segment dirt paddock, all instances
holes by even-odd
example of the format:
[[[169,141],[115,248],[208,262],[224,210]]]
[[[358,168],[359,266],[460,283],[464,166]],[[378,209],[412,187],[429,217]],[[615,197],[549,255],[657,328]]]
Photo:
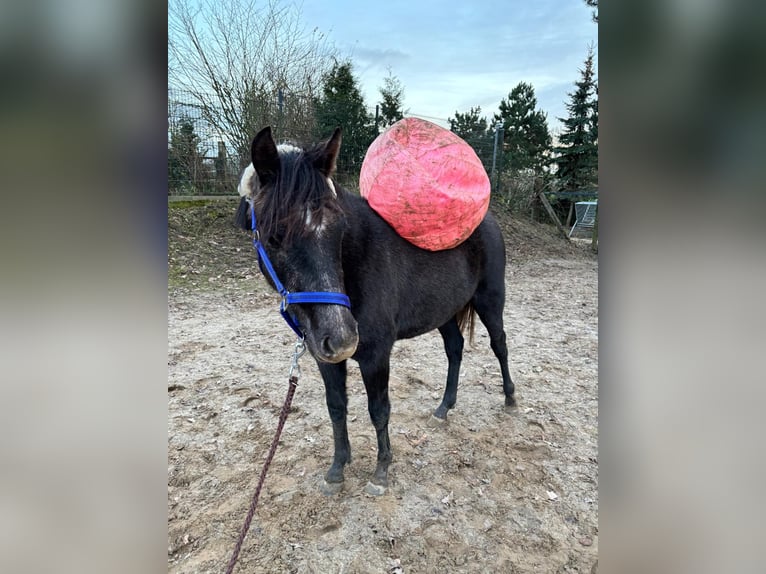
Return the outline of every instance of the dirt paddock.
[[[514,247],[513,242],[534,233],[515,227],[505,230],[511,259],[507,268],[507,299],[504,318],[519,406],[513,414],[504,411],[499,368],[483,326],[478,321],[474,345],[465,349],[457,403],[444,425],[435,425],[430,418],[443,393],[447,365],[439,332],[396,343],[391,361],[391,439],[394,456],[387,493],[377,498],[362,491],[375,466],[376,442],[358,367],[349,361],[349,433],[353,458],[341,493],[325,498],[317,488],[332,459],[332,433],[318,370],[308,354],[301,361],[302,377],[252,525],[235,571],[245,573],[596,572],[598,552],[597,354],[598,350],[597,261],[585,248],[559,245],[564,241],[538,235],[534,249]],[[246,236],[229,229],[226,207],[173,208],[169,217],[168,384],[168,569],[174,573],[224,572],[274,432],[284,396],[294,337],[277,313],[277,303],[255,271]]]

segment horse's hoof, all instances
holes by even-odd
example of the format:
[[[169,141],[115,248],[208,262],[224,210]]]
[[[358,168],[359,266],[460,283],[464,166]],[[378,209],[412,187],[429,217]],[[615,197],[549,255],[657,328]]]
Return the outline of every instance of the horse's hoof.
[[[505,399],[505,406],[508,407],[514,407],[518,405],[514,396],[506,396]]]
[[[322,494],[326,496],[331,496],[336,494],[340,492],[343,484],[342,482],[333,483],[329,483],[323,479],[319,487]]]
[[[438,417],[432,414],[429,420],[428,425],[433,428],[435,427],[439,427],[443,426],[447,423],[447,419]]]
[[[368,482],[364,489],[364,492],[372,496],[380,496],[386,493],[387,487],[375,484],[369,481]]]

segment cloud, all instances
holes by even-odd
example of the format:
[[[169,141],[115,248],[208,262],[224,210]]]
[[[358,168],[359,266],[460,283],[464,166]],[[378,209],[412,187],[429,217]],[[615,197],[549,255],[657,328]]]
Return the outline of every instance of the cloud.
[[[383,69],[389,66],[395,66],[403,63],[411,58],[410,54],[394,48],[384,48],[384,49],[361,46],[357,44],[350,49],[350,54],[353,61],[359,65],[368,67],[377,66]]]
[[[534,86],[539,108],[548,113],[549,124],[555,129],[566,112],[564,107],[586,55],[588,44],[595,41],[598,28],[591,20],[591,11],[584,2],[561,3],[554,0],[542,0],[532,3],[510,3],[505,0],[487,0],[481,3],[461,4],[445,9],[443,2],[430,0],[414,3],[409,0],[388,0],[385,18],[369,18],[366,6],[350,0],[332,0],[333,10],[331,15],[323,3],[306,2],[311,22],[325,29],[326,23],[336,30],[336,38],[342,38],[341,51],[352,59],[367,104],[373,108],[380,98],[379,89],[389,69],[400,79],[404,88],[404,107],[414,114],[446,119],[457,111],[464,112],[478,104],[489,117],[496,112],[501,100],[522,80]]]

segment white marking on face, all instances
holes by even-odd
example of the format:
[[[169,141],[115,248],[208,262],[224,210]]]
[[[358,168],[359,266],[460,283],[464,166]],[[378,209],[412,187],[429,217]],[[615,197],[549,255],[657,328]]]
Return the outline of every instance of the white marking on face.
[[[253,190],[253,178],[255,175],[255,171],[251,162],[245,169],[242,176],[238,186],[238,192],[241,197],[251,197]]]
[[[318,237],[321,236],[326,229],[326,226],[323,217],[317,224],[313,220],[312,212],[310,209],[306,209],[305,218],[305,223],[308,229]]]
[[[277,146],[277,150],[281,155],[281,153],[300,152],[300,148],[288,143],[282,143]]]

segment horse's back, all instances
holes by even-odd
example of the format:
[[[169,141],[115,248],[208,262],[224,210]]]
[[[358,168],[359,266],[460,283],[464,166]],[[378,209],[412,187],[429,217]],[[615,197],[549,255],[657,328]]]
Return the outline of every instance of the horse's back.
[[[468,305],[478,290],[487,287],[498,288],[504,280],[505,250],[501,230],[494,217],[489,212],[474,232],[463,242],[454,248],[441,251],[429,251],[421,249],[402,238],[360,198],[354,198],[355,231],[349,245],[351,253],[344,255],[348,267],[347,287],[353,302],[356,297],[360,321],[364,324],[366,317],[380,320],[387,316],[396,331],[396,338],[409,338],[425,333],[442,325]]]

